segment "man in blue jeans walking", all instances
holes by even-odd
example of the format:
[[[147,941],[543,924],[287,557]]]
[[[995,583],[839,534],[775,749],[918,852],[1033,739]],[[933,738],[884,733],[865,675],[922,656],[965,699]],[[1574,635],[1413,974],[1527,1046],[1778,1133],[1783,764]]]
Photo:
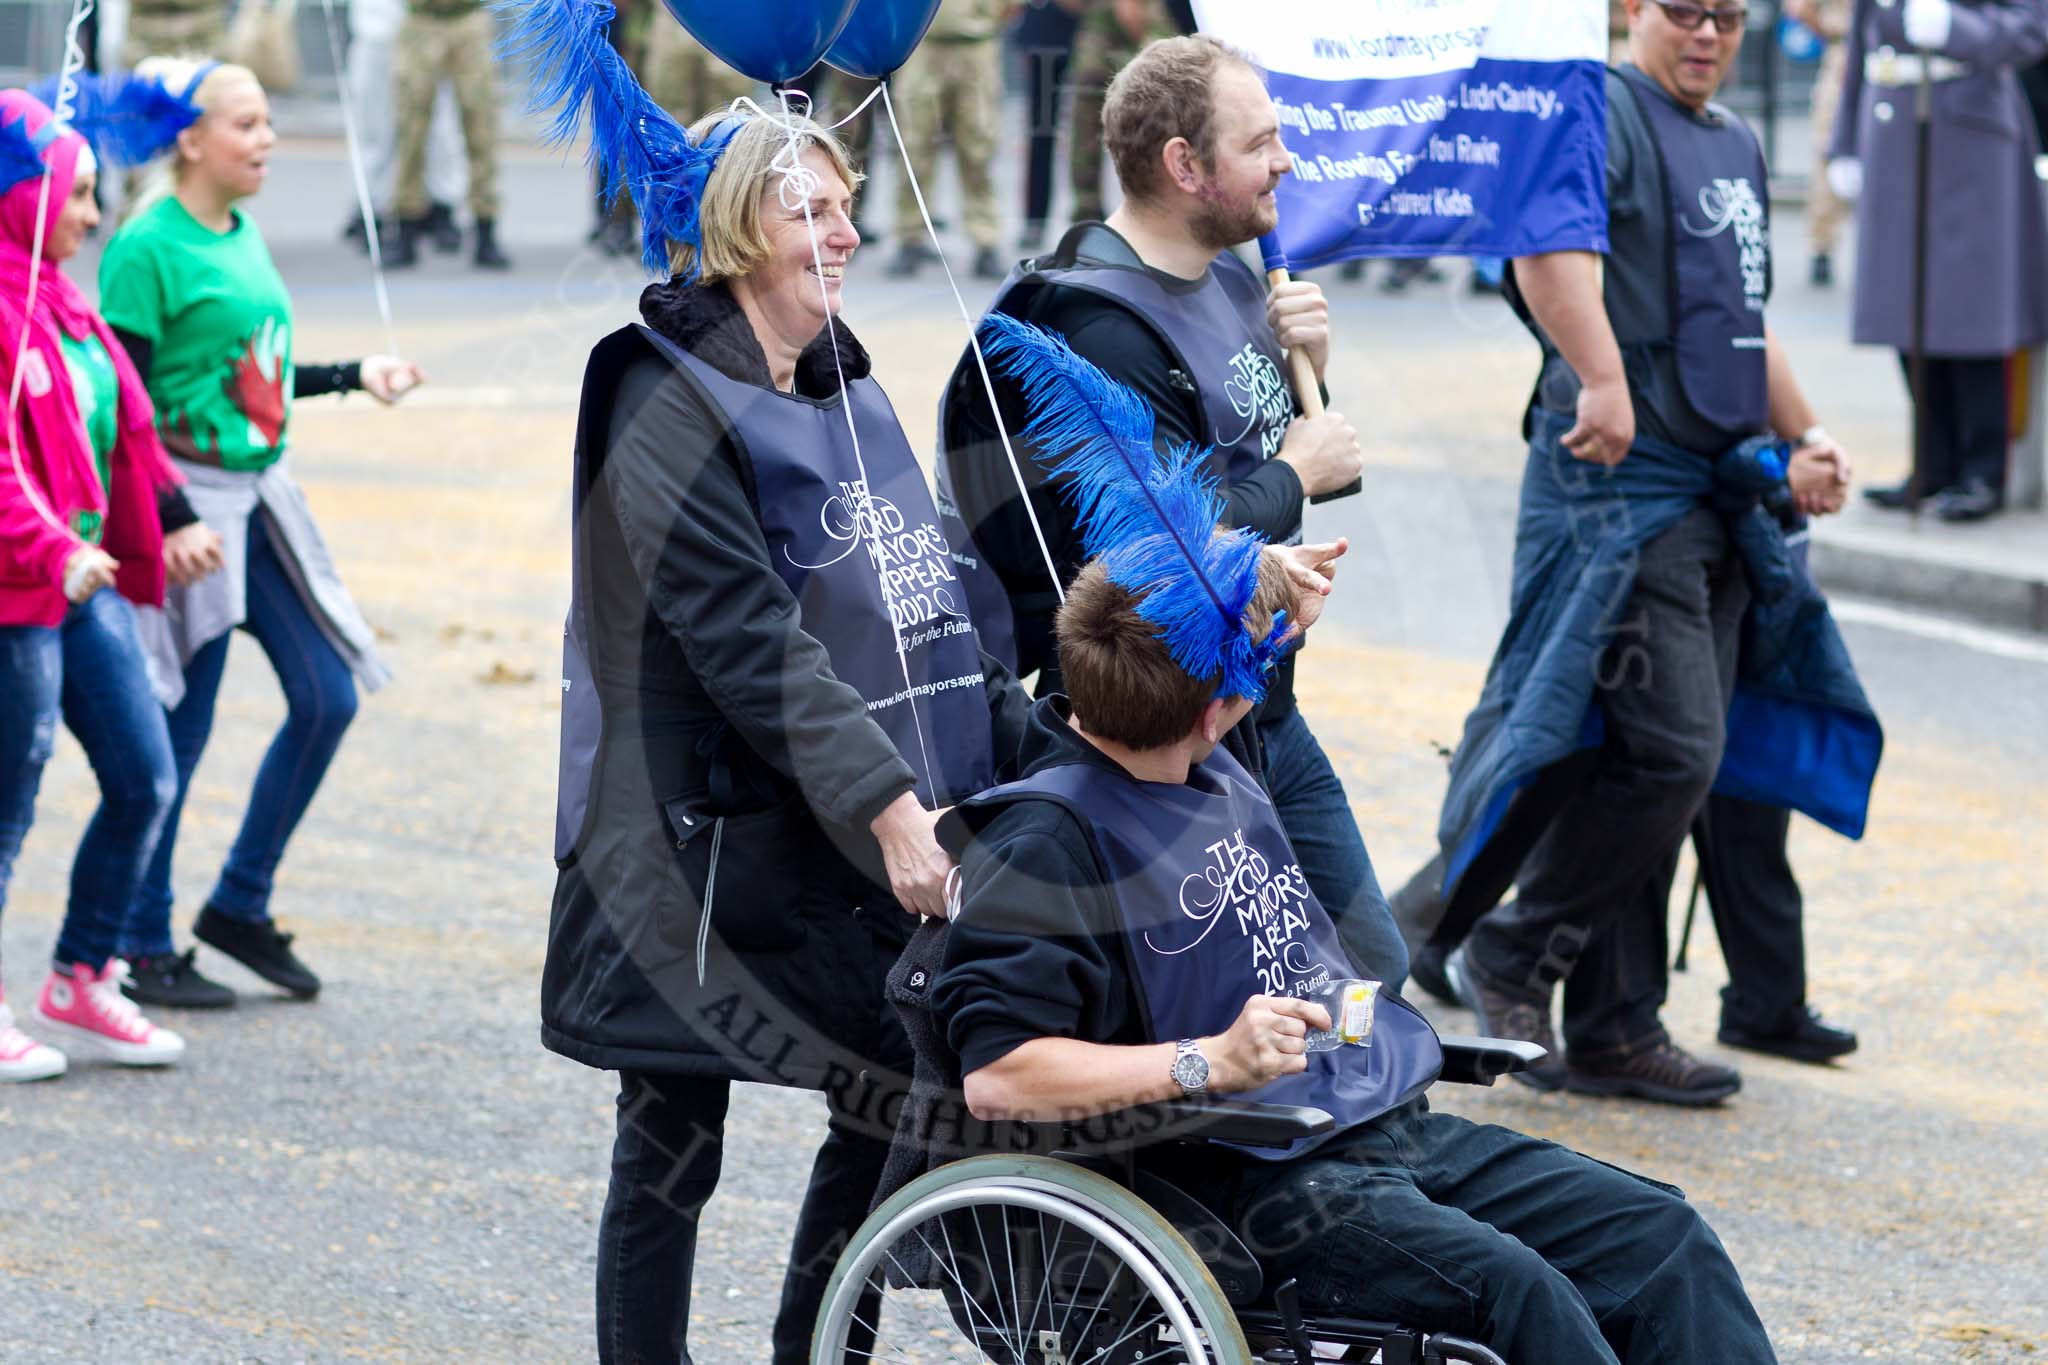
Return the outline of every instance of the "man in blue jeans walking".
[[[1193,37],[1154,41],[1115,77],[1104,108],[1105,137],[1125,198],[1105,223],[1081,223],[1050,254],[1014,270],[990,308],[1057,333],[1077,354],[1140,395],[1155,414],[1155,446],[1164,454],[1184,444],[1210,447],[1209,469],[1222,486],[1225,525],[1253,529],[1275,545],[1300,541],[1304,498],[1352,485],[1363,466],[1358,433],[1337,413],[1304,418],[1283,376],[1286,350],[1303,350],[1321,381],[1331,351],[1328,306],[1318,286],[1302,281],[1267,289],[1229,250],[1271,230],[1278,218],[1272,189],[1290,168],[1276,112],[1255,69],[1213,38]],[[1003,581],[977,584],[963,562],[971,596],[979,585],[1006,595],[1016,622],[1018,674],[1039,673],[1038,696],[1059,690],[1059,665],[1050,646],[1051,592],[1046,551],[1065,582],[1084,560],[1073,510],[1021,450],[1019,463],[1047,544],[1043,552],[1023,510],[1009,462],[996,438],[972,353],[955,370],[940,418],[947,473],[978,555]],[[1256,721],[1268,788],[1309,881],[1363,967],[1392,989],[1407,977],[1407,957],[1339,779],[1294,701],[1292,654],[1280,664]],[[1027,416],[1015,391],[997,388],[1006,431],[1017,432]]]

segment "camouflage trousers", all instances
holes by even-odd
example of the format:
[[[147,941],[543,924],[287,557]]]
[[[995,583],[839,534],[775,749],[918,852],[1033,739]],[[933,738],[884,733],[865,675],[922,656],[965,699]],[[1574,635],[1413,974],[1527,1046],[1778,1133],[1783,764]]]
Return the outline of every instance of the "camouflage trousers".
[[[172,10],[155,12],[139,7],[131,7],[121,53],[122,65],[131,69],[144,58],[152,56],[201,56],[219,59],[224,57],[227,44],[226,6],[221,6],[195,10]]]
[[[1074,91],[1070,122],[1069,168],[1073,199],[1071,218],[1074,222],[1099,220],[1105,216],[1103,185],[1104,140],[1103,107],[1108,85],[1122,67],[1135,57],[1140,47],[1105,12],[1086,15],[1077,31],[1069,77]],[[1146,42],[1175,33],[1158,5]]]
[[[398,133],[398,181],[395,208],[401,219],[425,216],[429,206],[426,182],[426,146],[435,96],[444,80],[452,85],[460,116],[469,172],[469,208],[477,219],[496,219],[499,206],[497,186],[499,83],[492,56],[494,31],[491,11],[482,9],[452,19],[410,14],[399,32],[395,79]]]
[[[665,10],[650,15],[638,70],[648,95],[686,127],[705,115],[728,106],[736,97],[754,93],[754,81],[729,67],[696,42]]]
[[[941,137],[950,137],[962,193],[962,222],[976,248],[998,246],[999,227],[990,170],[997,150],[1001,72],[999,43],[995,38],[959,41],[924,41],[894,79],[894,96],[906,151],[929,200],[938,172]],[[900,184],[895,227],[901,241],[911,241],[923,229],[916,201],[907,176]]]

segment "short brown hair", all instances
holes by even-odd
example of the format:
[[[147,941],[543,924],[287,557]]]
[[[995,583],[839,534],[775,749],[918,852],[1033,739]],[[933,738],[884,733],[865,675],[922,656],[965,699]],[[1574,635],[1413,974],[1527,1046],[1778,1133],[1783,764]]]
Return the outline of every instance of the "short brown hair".
[[[834,133],[801,114],[778,115],[748,117],[724,148],[705,183],[699,217],[702,252],[687,243],[672,240],[669,249],[671,274],[683,277],[701,257],[701,284],[748,275],[765,263],[771,251],[761,224],[761,199],[783,174],[778,163],[794,135],[798,155],[814,146],[822,150],[850,191],[857,190],[863,177],[855,170],[848,150]],[[691,143],[699,143],[729,115],[721,109],[698,120],[689,130]]]
[[[1104,140],[1126,197],[1145,199],[1158,192],[1163,174],[1161,152],[1175,137],[1186,138],[1199,162],[1212,165],[1215,152],[1215,101],[1211,87],[1215,73],[1226,62],[1257,70],[1245,55],[1213,37],[1200,35],[1154,40],[1117,74],[1108,88],[1102,112]]]
[[[1185,737],[1217,692],[1221,672],[1194,679],[1175,662],[1156,626],[1138,613],[1144,596],[1111,581],[1099,558],[1086,565],[1071,584],[1055,622],[1058,656],[1067,694],[1086,731],[1136,750],[1162,748]],[[1260,555],[1258,585],[1245,615],[1246,629],[1254,640],[1264,639],[1276,615],[1287,607],[1291,592],[1283,569],[1268,555]]]

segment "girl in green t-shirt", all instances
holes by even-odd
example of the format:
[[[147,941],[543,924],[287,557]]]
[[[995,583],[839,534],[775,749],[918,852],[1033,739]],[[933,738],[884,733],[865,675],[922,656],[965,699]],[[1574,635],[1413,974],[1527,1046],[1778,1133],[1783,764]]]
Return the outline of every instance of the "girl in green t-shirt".
[[[232,993],[202,977],[171,940],[172,860],[182,807],[209,734],[231,634],[238,626],[253,635],[270,660],[288,702],[287,716],[258,771],[238,836],[195,927],[195,936],[296,996],[312,997],[321,984],[277,928],[268,909],[276,869],[355,712],[358,685],[373,690],[388,678],[370,630],[343,586],[285,457],[292,398],[360,389],[389,404],[422,380],[416,365],[384,355],[345,365],[294,366],[291,300],[255,224],[238,205],[262,189],[275,141],[265,94],[252,74],[239,66],[153,58],[138,68],[202,110],[151,174],[134,213],[107,246],[100,267],[102,310],[145,376],[163,441],[187,479],[187,494],[199,517],[223,535],[228,571],[174,592],[157,640],[161,665],[182,678],[183,693],[168,715],[179,789],[122,939],[140,1001],[189,1005],[233,1003]]]

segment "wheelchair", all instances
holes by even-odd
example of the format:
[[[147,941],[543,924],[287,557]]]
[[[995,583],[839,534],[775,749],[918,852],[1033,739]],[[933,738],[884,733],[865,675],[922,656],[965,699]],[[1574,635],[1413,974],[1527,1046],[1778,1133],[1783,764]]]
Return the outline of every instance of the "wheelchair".
[[[847,1243],[828,1285],[813,1344],[813,1365],[865,1362],[991,1362],[998,1365],[1446,1365],[1508,1365],[1483,1343],[1393,1323],[1304,1314],[1295,1280],[1274,1284],[1234,1231],[1190,1193],[1139,1167],[1137,1140],[1115,1144],[1079,1139],[1070,1125],[1045,1153],[985,1153],[936,1166],[884,1199]],[[1148,1107],[1140,1124],[1157,1141],[1213,1140],[1276,1148],[1331,1129],[1333,1118],[1321,1110],[1213,1098]],[[1487,1085],[1540,1059],[1541,1047],[1510,1040],[1444,1035],[1444,1081]]]

